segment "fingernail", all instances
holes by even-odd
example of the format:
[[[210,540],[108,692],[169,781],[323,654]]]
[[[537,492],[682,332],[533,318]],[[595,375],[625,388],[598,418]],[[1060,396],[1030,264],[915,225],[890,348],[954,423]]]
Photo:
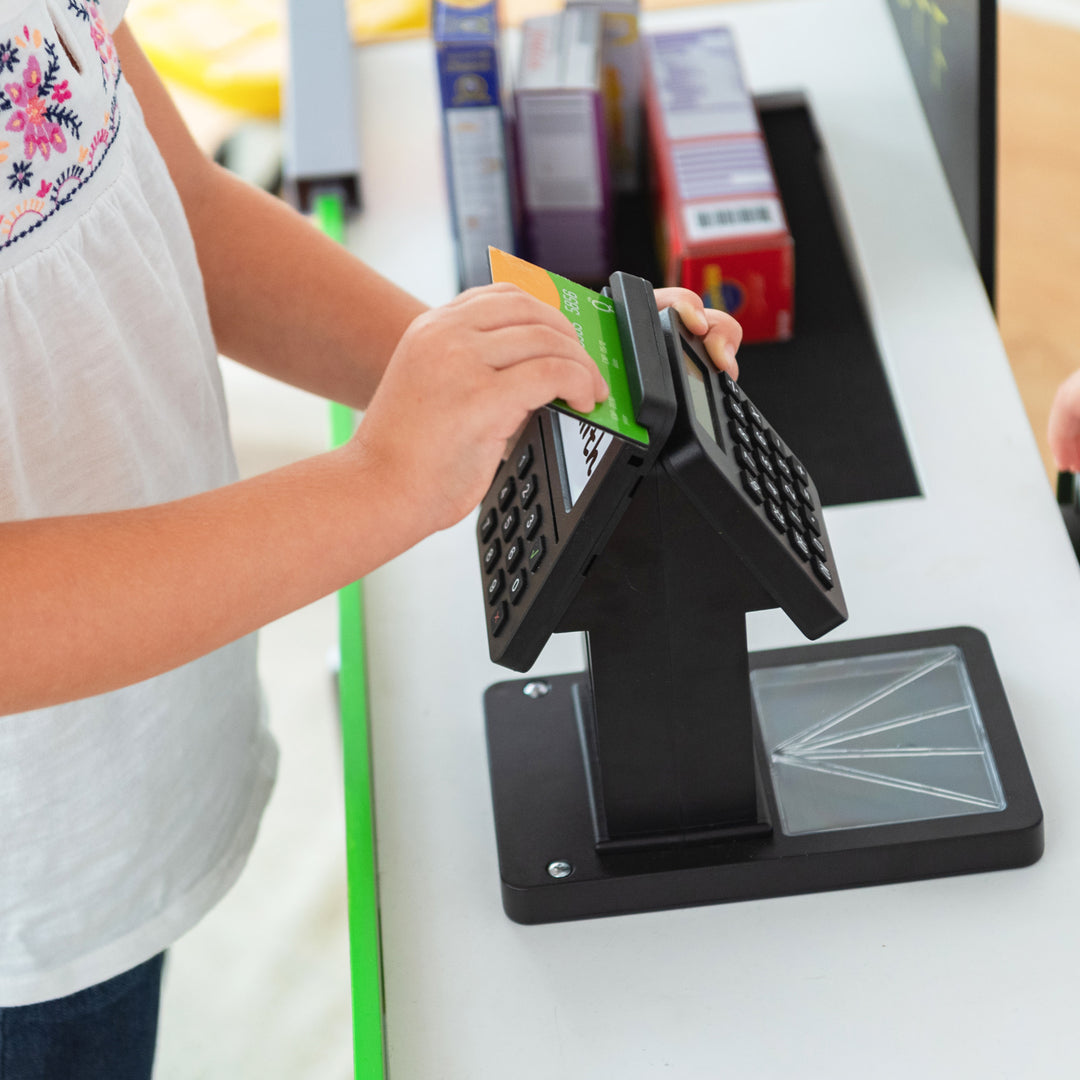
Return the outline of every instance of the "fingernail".
[[[735,346],[729,342],[724,345],[724,354],[729,364],[737,369],[736,350]]]
[[[681,319],[691,331],[699,335],[706,333],[708,329],[708,323],[704,313],[692,305],[680,302],[674,306]]]

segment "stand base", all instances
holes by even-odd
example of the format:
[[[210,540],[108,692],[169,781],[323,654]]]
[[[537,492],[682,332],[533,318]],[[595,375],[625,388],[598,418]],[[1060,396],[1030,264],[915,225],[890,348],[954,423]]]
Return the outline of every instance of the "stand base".
[[[762,827],[717,840],[715,833],[658,838],[620,838],[621,843],[597,836],[585,770],[578,710],[591,699],[585,673],[496,683],[484,697],[503,907],[516,923],[538,923],[885,883],[1028,865],[1042,854],[1042,813],[986,638],[971,628],[947,629],[751,654]],[[808,688],[814,680],[830,690],[825,696]]]

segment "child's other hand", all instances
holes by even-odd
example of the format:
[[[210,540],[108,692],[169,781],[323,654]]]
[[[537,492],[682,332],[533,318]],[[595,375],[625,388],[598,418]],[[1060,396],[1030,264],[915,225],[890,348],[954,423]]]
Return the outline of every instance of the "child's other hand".
[[[564,314],[512,285],[503,283],[467,290],[446,306],[428,311],[414,320],[400,339],[353,441],[380,474],[380,485],[395,502],[386,509],[399,517],[402,528],[415,534],[412,542],[461,520],[480,503],[506,450],[507,443],[534,410],[560,396],[578,411],[589,412],[609,395],[607,386]]]
[[[1050,449],[1059,469],[1065,471],[1080,472],[1080,370],[1067,378],[1058,389],[1052,405],[1048,425],[1048,438]]]
[[[701,297],[689,289],[678,287],[668,287],[654,290],[658,310],[673,306],[688,330],[702,338],[708,355],[718,369],[728,373],[737,380],[739,371],[736,354],[742,339],[742,328],[732,316],[717,309],[705,307]]]

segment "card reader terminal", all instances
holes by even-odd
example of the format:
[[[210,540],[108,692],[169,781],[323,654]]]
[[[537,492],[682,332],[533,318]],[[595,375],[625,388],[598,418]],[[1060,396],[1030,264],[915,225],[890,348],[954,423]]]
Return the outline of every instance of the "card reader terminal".
[[[619,320],[620,340],[633,346],[625,354],[635,414],[642,424],[649,423],[649,446],[616,435],[567,412],[545,407],[533,414],[508,458],[503,462],[480,508],[477,535],[488,617],[489,650],[493,661],[522,672],[532,665],[629,502],[638,480],[653,467],[674,419],[675,401],[670,367],[647,281],[616,273],[610,290]]]
[[[1026,865],[1042,851],[1042,815],[988,644],[977,631],[961,627],[749,654],[745,613],[780,605],[805,636],[817,638],[847,619],[846,606],[816,486],[796,454],[737,383],[715,370],[699,341],[670,309],[658,314],[648,282],[615,274],[609,296],[618,323],[617,362],[608,348],[608,378],[624,377],[637,424],[621,427],[566,413],[560,402],[535,413],[480,507],[478,533],[492,660],[522,672],[532,665],[551,632],[585,632],[586,671],[497,682],[483,698],[503,906],[513,920],[532,924]]]
[[[676,421],[660,459],[664,469],[706,521],[721,535],[753,576],[808,638],[818,638],[847,619],[846,607],[816,485],[804,465],[729,374],[716,372],[700,340],[685,329],[673,309],[659,315],[675,376],[677,402]]]
[[[700,340],[684,328],[673,309],[657,313],[652,288],[645,280],[617,272],[605,293],[614,303],[624,364],[637,421],[648,431],[648,446],[550,406],[535,412],[492,483],[479,511],[477,534],[491,660],[516,671],[527,671],[559,624],[644,478],[654,468],[662,469],[807,637],[817,638],[846,619],[846,607],[816,488],[805,467],[734,380],[714,369]]]

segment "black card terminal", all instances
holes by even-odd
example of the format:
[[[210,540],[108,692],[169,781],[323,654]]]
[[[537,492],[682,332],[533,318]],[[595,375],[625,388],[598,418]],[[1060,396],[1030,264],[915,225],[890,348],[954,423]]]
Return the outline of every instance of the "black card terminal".
[[[480,508],[477,534],[491,660],[516,671],[527,671],[564,616],[646,474],[659,468],[678,486],[716,532],[722,535],[747,569],[808,637],[819,637],[848,617],[814,481],[788,446],[729,375],[717,373],[699,340],[685,329],[672,309],[657,314],[651,286],[645,280],[618,272],[610,283],[637,420],[650,432],[647,447],[550,407],[536,411],[498,472]]]
[[[749,654],[745,613],[780,606],[805,635],[815,639],[847,619],[846,608],[816,486],[796,454],[737,384],[717,370],[673,310],[657,313],[648,282],[615,274],[610,287],[636,420],[649,433],[647,446],[546,407],[536,413],[483,501],[478,536],[492,660],[522,672],[532,665],[551,632],[585,632],[586,671],[497,682],[484,693],[485,726],[503,907],[514,921],[530,923],[609,915],[1026,865],[1042,853],[1042,814],[985,637],[963,627]],[[965,729],[929,730],[941,715],[953,726],[960,707],[970,722]],[[914,706],[903,694],[926,674]]]

